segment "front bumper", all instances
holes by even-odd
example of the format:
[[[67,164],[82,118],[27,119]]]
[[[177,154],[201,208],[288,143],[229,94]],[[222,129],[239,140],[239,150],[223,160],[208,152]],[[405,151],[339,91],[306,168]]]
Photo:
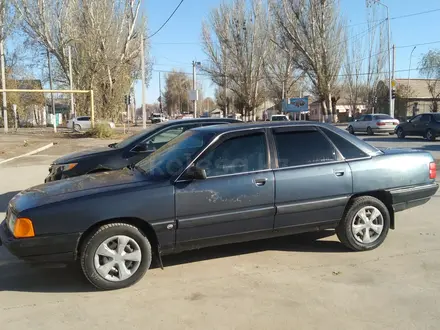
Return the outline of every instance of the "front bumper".
[[[4,245],[13,255],[20,259],[31,262],[53,262],[68,263],[74,261],[76,257],[76,252],[78,243],[81,233],[64,234],[26,238],[18,239],[13,236],[6,224],[4,220],[0,225],[0,245]]]
[[[403,210],[425,204],[425,203],[429,201],[432,196],[436,193],[440,186],[437,183],[427,184],[428,185],[419,186],[397,189],[389,190],[392,197],[392,205],[395,212],[403,211]]]

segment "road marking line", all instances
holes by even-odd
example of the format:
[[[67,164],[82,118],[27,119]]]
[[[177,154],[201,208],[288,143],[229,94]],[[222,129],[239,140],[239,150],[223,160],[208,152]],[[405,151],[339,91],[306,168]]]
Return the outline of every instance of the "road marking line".
[[[53,141],[52,143],[49,144],[34,150],[24,154],[10,158],[0,161],[0,165],[13,160],[28,156],[33,155],[37,153],[45,150],[48,149],[54,145]]]

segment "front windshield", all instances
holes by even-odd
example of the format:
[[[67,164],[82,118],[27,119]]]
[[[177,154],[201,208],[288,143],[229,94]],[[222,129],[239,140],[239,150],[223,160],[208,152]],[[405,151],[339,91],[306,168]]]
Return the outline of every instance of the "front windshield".
[[[152,132],[157,129],[161,127],[162,124],[154,124],[145,129],[138,133],[136,133],[125,139],[115,145],[116,148],[123,148],[131,144],[142,136],[148,133]]]
[[[136,167],[151,178],[158,179],[167,179],[176,174],[188,165],[197,153],[207,146],[214,136],[216,134],[190,130],[175,138],[152,154],[136,164]]]

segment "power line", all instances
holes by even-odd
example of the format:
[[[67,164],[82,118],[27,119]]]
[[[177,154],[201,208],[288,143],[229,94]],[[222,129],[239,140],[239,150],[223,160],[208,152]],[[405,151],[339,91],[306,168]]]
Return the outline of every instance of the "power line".
[[[147,39],[151,38],[161,31],[161,30],[168,22],[173,16],[178,9],[180,7],[184,0],[181,0],[180,2],[168,18],[157,31],[156,31],[151,35],[147,37]]]
[[[344,77],[358,75],[367,75],[376,74],[374,75],[383,74],[388,74],[391,72],[387,71],[383,71],[385,72],[375,72],[367,73],[369,72],[362,73],[344,74],[340,74],[334,76],[336,77]],[[418,68],[409,68],[411,69],[406,69],[396,70],[393,72],[402,72],[415,71],[420,69]],[[433,67],[429,67],[426,69],[431,69],[431,68],[435,69],[439,69],[440,67],[438,66],[431,66]]]
[[[440,8],[436,9],[434,9],[421,12],[410,14],[394,17],[390,18],[390,20],[394,20],[404,18],[416,16],[426,14],[435,12],[440,11]]]
[[[440,41],[435,41],[431,42],[421,43],[416,44],[401,46],[396,46],[396,48],[408,48],[416,46],[420,46],[433,44],[440,43]]]

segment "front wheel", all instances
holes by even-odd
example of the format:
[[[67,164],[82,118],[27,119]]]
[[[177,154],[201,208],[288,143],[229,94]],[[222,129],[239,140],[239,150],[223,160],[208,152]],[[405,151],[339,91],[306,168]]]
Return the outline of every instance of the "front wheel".
[[[78,124],[74,124],[74,131],[79,132],[81,132],[81,128],[82,129],[80,125]]]
[[[405,134],[402,128],[398,128],[396,133],[398,138],[400,139],[404,139],[405,138]]]
[[[349,248],[355,251],[363,251],[375,249],[382,244],[386,237],[390,226],[390,216],[387,207],[379,200],[371,196],[362,196],[352,200],[347,209],[343,218],[336,229],[337,236],[342,243]]]
[[[121,289],[132,285],[139,281],[144,275],[151,265],[152,255],[151,246],[146,236],[137,228],[131,225],[124,223],[110,223],[112,224],[103,225],[87,238],[82,247],[80,253],[81,267],[86,278],[96,287],[103,290]]]

